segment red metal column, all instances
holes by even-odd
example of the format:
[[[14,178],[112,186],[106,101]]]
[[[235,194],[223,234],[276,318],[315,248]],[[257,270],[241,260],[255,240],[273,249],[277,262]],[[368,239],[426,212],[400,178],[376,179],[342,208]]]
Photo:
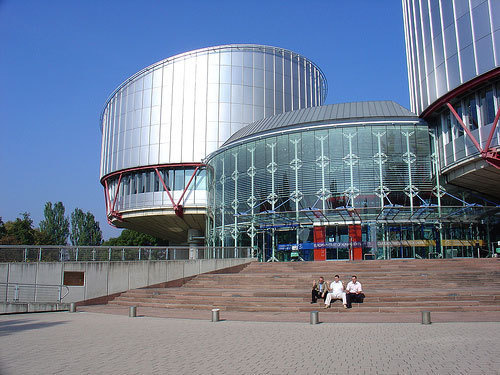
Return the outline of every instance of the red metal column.
[[[362,248],[360,244],[362,239],[362,235],[361,226],[362,225],[356,224],[352,225],[349,225],[349,243],[350,241],[352,247],[352,251],[350,256],[350,260],[362,260]]]
[[[314,226],[313,230],[314,240],[314,244],[323,244],[325,243],[326,235],[326,228],[323,226]],[[316,248],[316,246],[315,245],[314,252],[314,261],[325,261],[326,259],[326,249],[323,247]]]

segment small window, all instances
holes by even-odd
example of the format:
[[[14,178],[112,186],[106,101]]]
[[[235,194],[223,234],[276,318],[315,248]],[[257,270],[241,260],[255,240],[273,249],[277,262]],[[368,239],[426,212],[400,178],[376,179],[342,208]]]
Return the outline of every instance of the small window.
[[[84,272],[65,271],[64,274],[63,284],[67,286],[84,286]]]
[[[182,169],[177,169],[176,168],[175,173],[174,190],[182,191],[184,188],[184,170]]]
[[[493,90],[489,89],[481,93],[480,102],[482,118],[482,122],[484,126],[493,123],[495,115]]]
[[[454,139],[456,139],[464,135],[464,131],[461,125],[450,111],[448,111],[447,114],[451,119],[451,121],[453,125],[453,133]],[[457,106],[455,110],[460,118],[462,119],[462,110],[460,106]]]
[[[469,97],[466,101],[466,114],[465,112],[468,127],[470,130],[474,130],[478,129],[478,118],[477,113],[476,100],[474,96],[470,98]]]
[[[160,191],[160,181],[158,175],[155,170],[154,175],[154,191],[156,192]]]
[[[145,191],[147,192],[151,192],[152,190],[151,182],[152,178],[152,176],[151,172],[145,172]]]

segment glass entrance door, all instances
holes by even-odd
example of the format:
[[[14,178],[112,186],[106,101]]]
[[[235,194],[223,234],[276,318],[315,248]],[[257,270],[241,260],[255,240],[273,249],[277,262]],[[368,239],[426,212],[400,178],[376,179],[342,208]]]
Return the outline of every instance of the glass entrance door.
[[[387,226],[388,233],[387,237],[389,241],[390,245],[390,256],[392,259],[399,258],[415,258],[415,246],[412,246],[412,239],[407,237],[413,233],[411,225],[407,227],[402,225],[397,225],[393,226]]]
[[[326,249],[326,260],[349,260],[349,241],[348,226],[344,225],[340,226],[334,226],[326,227],[326,238],[325,242],[327,246]]]

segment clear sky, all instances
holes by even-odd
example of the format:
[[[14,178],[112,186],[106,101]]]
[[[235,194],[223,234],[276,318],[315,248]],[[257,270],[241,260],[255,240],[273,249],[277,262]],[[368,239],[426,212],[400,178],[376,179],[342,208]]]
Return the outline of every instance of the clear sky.
[[[5,221],[14,219],[22,212],[29,211],[37,227],[43,216],[44,203],[48,201],[63,201],[68,215],[76,207],[92,212],[100,223],[105,239],[120,233],[106,223],[103,187],[99,184],[99,168],[101,144],[99,116],[108,95],[122,82],[142,68],[172,55],[207,46],[235,43],[251,43],[277,46],[292,50],[309,58],[321,68],[327,77],[329,88],[326,104],[368,100],[393,100],[408,108],[409,101],[401,1],[396,0],[242,1],[207,1],[49,0],[0,0],[0,216]]]

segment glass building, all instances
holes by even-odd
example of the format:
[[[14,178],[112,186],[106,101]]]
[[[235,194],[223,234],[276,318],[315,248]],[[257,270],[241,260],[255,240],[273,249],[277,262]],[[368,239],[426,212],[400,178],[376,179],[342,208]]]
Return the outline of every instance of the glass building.
[[[391,101],[364,102],[324,105],[327,92],[326,80],[320,69],[307,58],[281,48],[256,45],[226,45],[192,51],[165,59],[135,74],[118,87],[107,100],[101,116],[102,135],[101,182],[104,187],[107,217],[112,225],[133,229],[167,239],[172,244],[184,244],[195,238],[209,246],[253,246],[268,260],[317,260],[470,257],[493,250],[500,238],[500,22],[500,0],[402,0],[410,95],[411,111]]]
[[[492,209],[487,202],[462,191],[459,198],[441,185],[439,173],[439,158],[436,154],[436,139],[426,122],[394,102],[361,102],[329,105],[290,112],[261,120],[237,132],[217,151],[207,158],[207,166],[209,186],[207,241],[211,246],[251,246],[264,250],[265,259],[289,260],[293,256],[306,260],[422,258],[450,256],[472,256],[473,247],[487,244],[487,232],[481,223]],[[473,207],[464,206],[463,197],[475,203]]]
[[[500,137],[497,117],[500,107],[500,2],[496,0],[435,0],[431,1],[403,0],[411,109],[428,122],[438,138],[438,148],[440,159],[440,172],[446,182],[500,199],[500,156],[498,152]]]

